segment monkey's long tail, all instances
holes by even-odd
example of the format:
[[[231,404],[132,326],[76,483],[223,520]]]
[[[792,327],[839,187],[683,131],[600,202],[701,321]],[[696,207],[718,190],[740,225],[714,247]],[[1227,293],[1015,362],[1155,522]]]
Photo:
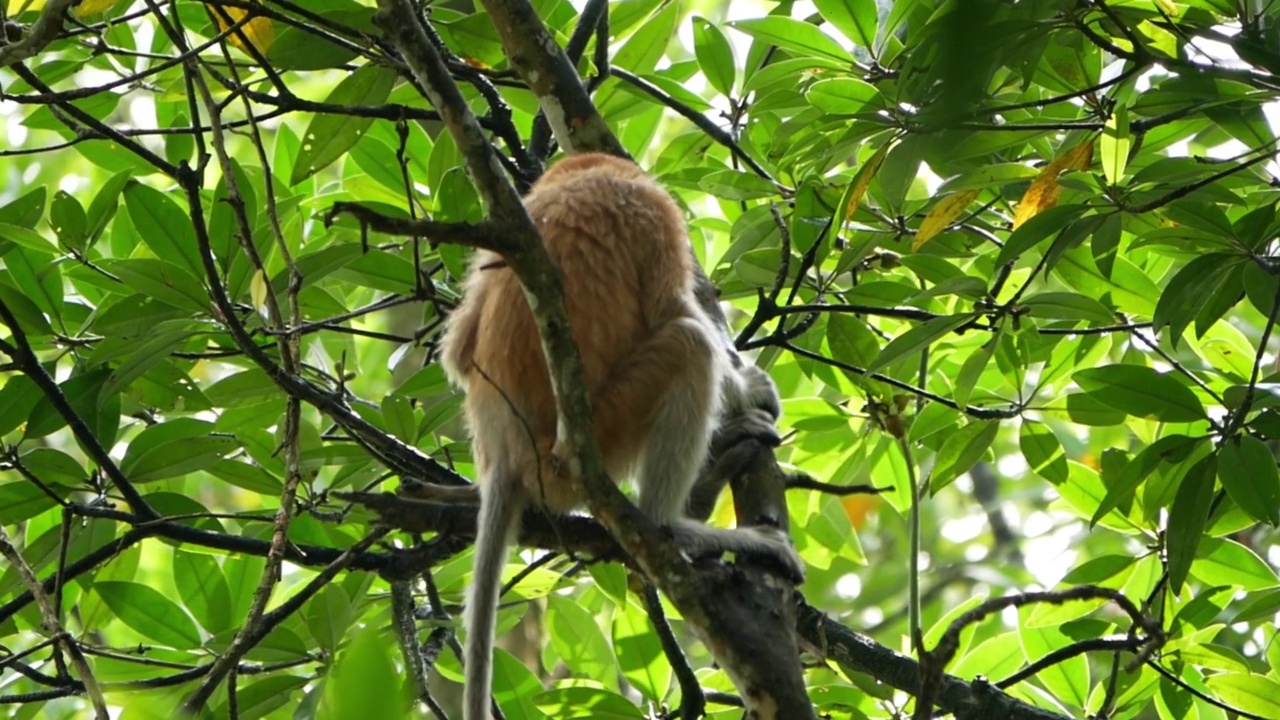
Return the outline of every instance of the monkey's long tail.
[[[464,720],[489,720],[495,628],[502,570],[505,564],[508,546],[525,503],[516,483],[509,478],[491,477],[482,484],[473,576],[466,609]]]

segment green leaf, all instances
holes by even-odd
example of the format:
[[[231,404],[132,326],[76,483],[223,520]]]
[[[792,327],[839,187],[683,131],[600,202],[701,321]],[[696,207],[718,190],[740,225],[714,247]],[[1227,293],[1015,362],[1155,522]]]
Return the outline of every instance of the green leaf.
[[[397,672],[392,659],[395,643],[379,624],[369,624],[355,633],[348,647],[338,655],[332,676],[325,689],[327,700],[319,717],[334,720],[356,717],[383,718],[407,718],[409,707],[408,698],[398,689],[399,683],[389,684],[388,680],[395,677]],[[495,667],[495,689],[498,680]]]
[[[1244,713],[1250,713],[1257,717],[1280,717],[1280,683],[1266,676],[1235,673],[1218,673],[1205,678],[1205,683],[1216,693],[1217,697],[1234,710]]]
[[[119,260],[104,261],[103,265],[111,272],[121,278],[129,288],[174,307],[206,314],[212,304],[205,291],[203,282],[179,265],[162,260],[149,258],[131,258]]]
[[[855,78],[830,78],[813,83],[806,92],[806,99],[815,107],[827,113],[839,115],[851,115],[862,111],[866,106],[879,98],[879,91],[871,84]]]
[[[170,442],[205,436],[214,430],[214,425],[207,421],[194,418],[180,417],[164,422],[152,424],[146,427],[132,439],[121,465],[122,469],[131,468],[140,456],[162,445]]]
[[[0,226],[7,225],[28,229],[34,229],[43,215],[47,194],[46,186],[39,185],[11,202],[0,207]]]
[[[826,58],[852,64],[853,57],[835,41],[814,25],[787,17],[772,16],[762,18],[734,21],[728,25],[759,40],[799,55]]]
[[[194,232],[189,216],[169,195],[140,183],[131,183],[122,191],[130,219],[139,236],[159,259],[179,266],[196,278],[204,276],[203,266],[199,258]]]
[[[200,645],[200,634],[194,622],[180,607],[150,586],[138,583],[117,581],[101,581],[94,584],[94,590],[120,621],[139,634],[162,645],[180,650],[194,649]]]
[[[857,367],[863,367],[873,360],[880,351],[878,339],[863,320],[853,315],[842,313],[833,313],[828,315],[827,340],[832,359]],[[859,382],[863,380],[863,375],[845,370],[847,376]]]
[[[417,424],[414,417],[414,412],[409,399],[395,395],[388,395],[382,400],[381,407],[384,422],[388,430],[399,439],[411,445],[417,442]]]
[[[1061,231],[1077,218],[1085,213],[1088,208],[1083,205],[1062,205],[1042,211],[1019,227],[1011,234],[997,255],[995,263],[998,267],[1014,260],[1050,236]]]
[[[278,389],[272,380],[260,369],[252,368],[225,377],[205,389],[205,393],[211,402],[220,407],[243,407],[257,404],[277,397]]]
[[[118,210],[120,196],[126,184],[130,181],[132,170],[127,169],[115,174],[102,184],[91,202],[87,212],[87,237],[90,245],[101,234]]]
[[[14,285],[23,291],[29,300],[56,322],[60,323],[64,294],[60,266],[52,261],[49,256],[22,248],[16,248],[6,254],[4,261]]]
[[[736,68],[732,48],[720,29],[703,17],[694,15],[691,19],[695,54],[702,71],[713,88],[722,95],[731,97],[736,79]]]
[[[1063,447],[1049,426],[1042,423],[1024,421],[1021,426],[1019,442],[1021,450],[1031,470],[1055,484],[1066,482],[1069,476],[1069,468]]]
[[[330,584],[322,590],[308,603],[305,617],[307,626],[312,636],[322,647],[331,652],[336,652],[341,645],[345,634],[350,626],[352,618],[351,602],[346,593],[340,586]]]
[[[548,717],[566,720],[644,720],[647,716],[631,701],[611,691],[589,687],[565,687],[541,693],[533,697],[534,704]]]
[[[1035,178],[1041,171],[1022,163],[994,163],[967,171],[946,180],[936,191],[935,197],[962,191],[1014,184]]]
[[[270,713],[294,702],[292,695],[310,682],[308,678],[294,675],[278,674],[247,683],[242,679],[236,693],[236,717],[240,720],[254,720],[258,718],[267,717]],[[214,707],[211,716],[216,717],[228,717],[232,715],[224,702]]]
[[[1109,185],[1118,185],[1123,177],[1132,145],[1132,137],[1130,133],[1127,106],[1117,104],[1110,118],[1106,121],[1099,145],[1103,171]]]
[[[1123,505],[1128,506],[1137,490],[1145,479],[1162,463],[1174,464],[1181,461],[1201,443],[1201,439],[1176,434],[1161,438],[1145,448],[1127,464],[1117,480],[1108,486],[1107,493],[1090,520],[1091,525],[1097,524],[1108,512]]]
[[[263,495],[278,495],[283,486],[281,481],[260,466],[233,460],[221,460],[205,468],[206,472],[234,486]]]
[[[28,520],[56,505],[56,501],[36,485],[25,480],[0,484],[0,523],[10,525]]]
[[[1125,419],[1125,414],[1104,404],[1092,393],[1071,393],[1066,396],[1066,408],[1068,416],[1072,422],[1087,426],[1113,426],[1122,424]]]
[[[994,440],[999,428],[999,422],[992,420],[974,420],[952,434],[944,443],[938,453],[937,461],[933,471],[930,483],[932,492],[938,492],[968,470],[981,459]]]
[[[80,463],[65,452],[52,448],[36,448],[21,455],[21,461],[28,471],[47,485],[63,485],[73,487],[80,486],[85,482],[87,473]]]
[[[1166,525],[1166,549],[1169,554],[1169,582],[1172,593],[1180,593],[1204,535],[1204,525],[1208,520],[1208,511],[1213,504],[1213,477],[1217,470],[1217,456],[1209,455],[1189,469],[1178,488],[1178,492],[1169,510],[1169,521]]]
[[[589,678],[604,678],[614,671],[614,650],[596,622],[598,618],[580,604],[568,598],[553,594],[548,597],[547,628],[552,646],[566,666],[575,676]]]
[[[234,437],[218,436],[206,436],[172,441],[160,445],[140,455],[127,454],[122,467],[133,483],[138,484],[185,475],[209,467],[230,453],[241,447]]]
[[[370,117],[340,114],[316,114],[303,134],[303,146],[291,172],[289,186],[296,185],[329,165],[347,153],[365,133],[374,120]],[[357,69],[342,80],[325,99],[324,103],[341,106],[359,106],[376,107],[385,104],[397,79],[396,71],[389,67],[367,64]]]
[[[866,369],[866,374],[869,375],[904,357],[908,357],[920,352],[939,339],[973,319],[974,315],[966,313],[957,315],[945,316],[931,319],[897,336],[884,347],[876,358]]]
[[[635,73],[644,74],[652,72],[661,60],[675,33],[681,17],[681,7],[674,3],[664,3],[660,10],[649,17],[613,55],[612,62]]]
[[[26,375],[10,375],[0,390],[0,437],[6,435],[19,427],[28,417],[42,396],[39,388]],[[4,286],[0,284],[0,300],[9,300],[3,292]]]
[[[1280,525],[1280,470],[1272,453],[1263,442],[1251,436],[1246,435],[1226,440],[1221,446],[1218,464],[1218,478],[1235,504],[1252,517],[1273,526]]]
[[[0,279],[0,300],[7,306],[24,333],[33,338],[46,337],[53,335],[53,328],[44,314],[23,292],[13,285]],[[7,322],[0,321],[0,325],[8,326]],[[1,279],[4,273],[0,273]]]
[[[338,277],[374,289],[398,293],[412,293],[414,286],[414,265],[408,258],[372,248],[369,252],[355,258],[336,273]]]
[[[1205,412],[1202,404],[1193,391],[1170,375],[1160,373],[1148,367],[1124,364],[1116,364],[1077,371],[1072,379],[1097,400],[1104,404],[1133,416],[1153,419],[1165,422],[1193,422],[1205,419]]]
[[[103,368],[76,374],[59,384],[59,388],[72,409],[104,446],[109,448],[113,445],[120,420],[120,401],[118,395],[106,395],[100,391],[108,373]],[[67,422],[47,397],[41,397],[32,409],[27,422],[25,437],[31,439],[44,437],[66,426]]]
[[[1191,259],[1166,284],[1157,303],[1152,320],[1153,330],[1157,331],[1169,327],[1168,337],[1172,347],[1176,349],[1186,328],[1221,286],[1223,277],[1239,260],[1238,256],[1222,253],[1212,253]]]
[[[778,195],[778,189],[772,182],[755,174],[731,170],[721,170],[704,174],[698,181],[698,186],[703,190],[715,196],[734,201],[741,201],[774,197]]]
[[[951,429],[958,426],[961,418],[961,412],[941,403],[931,402],[911,421],[908,437],[912,442],[919,442],[938,432]]]
[[[172,570],[175,587],[181,588],[183,603],[203,628],[213,635],[233,627],[235,619],[231,616],[231,595],[224,576],[217,562],[211,555],[178,549],[173,556]]]
[[[971,353],[965,360],[956,376],[953,394],[954,401],[962,407],[967,405],[972,392],[983,372],[988,368],[995,351],[1000,343],[1003,329],[999,328],[986,343],[977,350]]]
[[[612,638],[619,669],[630,683],[648,700],[658,702],[665,696],[673,674],[663,654],[659,640],[645,612],[635,604],[629,603],[616,608],[613,620]]]
[[[1089,696],[1090,680],[1088,661],[1084,655],[1078,655],[1050,665],[1037,675],[1037,679],[1060,701],[1074,707],[1085,707]],[[1073,641],[1064,627],[1032,627],[1024,621],[1019,623],[1018,633],[1026,658],[1033,660],[1042,658],[1061,648],[1069,646]],[[1029,611],[1024,609],[1022,617]]]
[[[315,70],[338,67],[354,59],[359,50],[351,44],[337,44],[301,25],[273,21],[275,40],[266,52],[267,57],[275,68],[293,70]],[[371,13],[354,0],[308,0],[307,10],[341,27],[357,32],[363,32],[371,36],[377,33],[377,28],[373,25]]]
[[[65,247],[78,252],[84,251],[87,227],[87,219],[84,209],[74,197],[61,190],[55,194],[50,207],[50,218],[52,227],[61,244]]]
[[[824,19],[833,25],[847,38],[868,50],[873,50],[878,28],[877,4],[874,0],[815,0],[815,6]]]
[[[1280,585],[1274,569],[1259,557],[1256,553],[1235,541],[1202,536],[1201,543],[1202,548],[1198,561],[1191,567],[1191,574],[1211,586],[1235,586],[1250,592],[1274,588]]]
[[[33,230],[22,226],[0,222],[0,254],[4,253],[3,241],[31,250],[42,253],[52,253],[57,249],[40,234]]]
[[[137,345],[136,349],[127,356],[111,373],[103,387],[103,392],[108,394],[121,391],[156,365],[167,360],[171,352],[184,341],[198,333],[191,329],[178,329],[158,332]]]
[[[1090,245],[1095,263],[1105,278],[1110,279],[1120,242],[1121,232],[1121,213],[1113,212],[1103,216],[1101,222],[1093,232],[1092,241]]]
[[[1087,321],[1102,325],[1116,322],[1115,315],[1096,299],[1078,293],[1068,292],[1045,292],[1032,295],[1022,300],[1020,304],[1028,308],[1031,317],[1059,320],[1076,320]]]
[[[615,562],[593,564],[587,569],[599,589],[621,606],[627,603],[628,591],[627,571],[623,566]]]

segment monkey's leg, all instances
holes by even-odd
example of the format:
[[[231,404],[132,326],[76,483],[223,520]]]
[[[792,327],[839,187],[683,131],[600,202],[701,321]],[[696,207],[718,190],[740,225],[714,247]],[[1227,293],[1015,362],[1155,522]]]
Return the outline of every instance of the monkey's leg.
[[[666,353],[656,346],[654,354],[669,358],[671,349],[678,349],[683,362],[663,368],[667,379],[660,392],[648,381],[638,390],[656,395],[657,405],[638,473],[639,508],[655,521],[669,527],[682,547],[692,555],[714,554],[726,551],[774,558],[781,569],[797,581],[803,578],[803,565],[783,532],[764,528],[720,529],[684,517],[691,490],[704,463],[717,416],[722,384],[743,382],[729,391],[730,411],[768,416],[777,414],[776,391],[763,370],[740,379],[736,373],[706,327],[696,321],[686,320],[673,323],[654,336],[653,343],[671,343]]]
[[[683,517],[691,489],[703,464],[720,403],[721,383],[726,380],[725,372],[733,372],[709,330],[699,319],[683,317],[659,327],[631,356],[628,362],[611,374],[605,388],[592,399],[597,431],[603,444],[628,442],[633,438],[646,437],[637,478],[639,508],[653,521],[670,527],[677,541],[693,556],[727,551],[773,557],[795,579],[803,578],[803,565],[782,532],[756,528],[728,529],[713,528]]]

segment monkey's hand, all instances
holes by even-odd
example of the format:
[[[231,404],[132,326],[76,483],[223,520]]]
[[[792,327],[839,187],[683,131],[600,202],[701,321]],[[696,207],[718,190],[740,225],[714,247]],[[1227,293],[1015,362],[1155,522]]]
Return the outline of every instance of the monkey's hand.
[[[735,371],[737,375],[729,380],[724,404],[719,423],[712,440],[712,454],[718,454],[727,448],[747,439],[754,439],[775,448],[782,442],[776,428],[776,421],[781,415],[780,401],[776,387],[767,372],[755,366],[745,365]]]

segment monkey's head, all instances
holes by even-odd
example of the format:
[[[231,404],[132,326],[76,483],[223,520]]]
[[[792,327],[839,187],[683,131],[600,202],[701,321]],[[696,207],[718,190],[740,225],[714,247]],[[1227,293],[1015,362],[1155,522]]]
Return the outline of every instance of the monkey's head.
[[[603,170],[609,177],[628,179],[648,177],[644,171],[631,160],[603,153],[591,152],[567,154],[545,172],[539,180],[537,184],[546,184],[560,182],[580,173]]]

